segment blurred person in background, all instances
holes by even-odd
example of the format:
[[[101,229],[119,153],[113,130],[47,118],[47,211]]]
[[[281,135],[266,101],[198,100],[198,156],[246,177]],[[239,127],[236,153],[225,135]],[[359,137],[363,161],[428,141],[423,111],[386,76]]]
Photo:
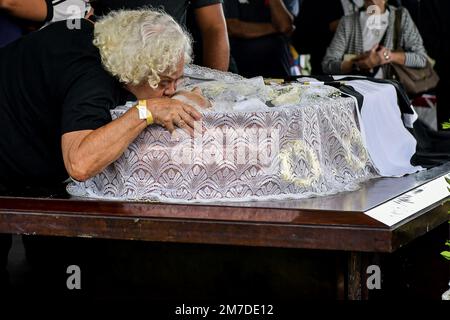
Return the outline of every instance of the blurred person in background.
[[[348,15],[358,11],[363,5],[363,0],[303,0],[300,7],[300,12],[294,22],[296,27],[292,39],[292,44],[300,54],[310,54],[311,58],[311,62],[312,74],[318,75],[323,73],[321,64],[327,48],[331,42],[340,20],[344,15]]]
[[[365,11],[358,12],[342,18],[322,63],[323,71],[328,74],[358,74],[380,78],[385,78],[388,74],[388,65],[392,63],[414,68],[422,68],[426,66],[427,60],[427,55],[422,38],[407,9],[388,6],[387,0],[364,0]],[[396,52],[394,41],[396,10],[402,10],[402,18],[400,28],[400,42],[403,52]],[[371,11],[366,9],[374,9],[370,6],[377,6],[378,10]]]
[[[248,77],[261,76],[279,78],[285,78],[291,76],[291,70],[292,58],[289,47],[290,40],[290,36],[294,30],[293,24],[295,11],[298,10],[298,0],[285,1],[279,0],[250,0],[246,1],[232,0],[225,0],[225,13],[230,41],[231,53],[236,62],[239,74]]]

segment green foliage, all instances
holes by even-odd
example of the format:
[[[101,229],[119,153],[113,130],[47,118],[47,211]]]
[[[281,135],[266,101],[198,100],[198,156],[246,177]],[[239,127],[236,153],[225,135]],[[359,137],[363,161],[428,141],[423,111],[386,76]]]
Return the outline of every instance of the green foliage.
[[[443,129],[447,129],[446,130],[450,129],[450,122],[444,122],[442,125]]]
[[[445,259],[450,260],[450,252],[448,251],[444,251],[442,252],[441,253],[441,254]]]

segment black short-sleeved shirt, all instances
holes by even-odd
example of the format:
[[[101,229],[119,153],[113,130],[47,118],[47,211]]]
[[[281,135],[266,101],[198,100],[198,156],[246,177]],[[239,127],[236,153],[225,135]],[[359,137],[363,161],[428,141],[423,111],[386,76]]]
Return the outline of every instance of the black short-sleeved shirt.
[[[194,9],[224,2],[221,0],[125,0],[110,0],[103,6],[95,10],[94,14],[97,16],[102,16],[113,10],[124,9],[135,9],[149,6],[162,9],[174,18],[180,25],[185,26],[186,24],[186,13],[189,6]],[[101,3],[106,1],[101,0]],[[96,7],[95,3],[93,7]]]
[[[39,31],[24,37],[0,49],[0,182],[23,181],[61,181],[67,177],[62,158],[61,145],[61,135],[68,132],[89,129],[96,129],[111,121],[110,109],[125,102],[130,96],[116,79],[103,69],[98,49],[93,44],[93,23],[83,19],[80,23],[80,28],[71,30],[67,28],[66,21],[56,22]]]

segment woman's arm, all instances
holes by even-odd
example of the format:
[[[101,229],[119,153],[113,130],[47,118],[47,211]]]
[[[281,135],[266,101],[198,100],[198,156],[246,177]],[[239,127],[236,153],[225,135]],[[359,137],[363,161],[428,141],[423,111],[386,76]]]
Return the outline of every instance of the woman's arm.
[[[343,60],[348,44],[348,39],[346,31],[345,24],[348,18],[342,18],[331,43],[327,50],[327,51],[322,63],[322,68],[324,73],[333,74],[337,74],[350,73],[352,64]]]
[[[130,143],[146,128],[146,121],[139,119],[137,107],[129,110],[121,117],[95,130],[84,130],[69,132],[64,134],[61,141],[62,153],[65,167],[69,175],[76,180],[80,181],[84,181],[100,172],[107,166],[121,156]],[[151,112],[153,116],[155,124],[163,125],[168,131],[173,131],[176,124],[192,134],[195,120],[199,120],[201,116],[194,108],[181,102],[167,98],[148,99],[148,108]]]
[[[406,58],[406,54],[403,52],[391,52],[390,55],[390,62],[393,63],[401,65],[405,65]]]
[[[203,64],[208,67],[219,70],[226,71],[228,70],[229,62],[229,55],[230,51],[226,24],[221,3],[198,8],[195,10],[196,20],[198,26],[201,32],[203,41]]]
[[[294,29],[293,23],[294,19],[293,15],[288,11],[285,5],[282,0],[270,0],[269,3],[270,10],[272,23],[275,29],[280,33],[287,34],[291,33]]]
[[[46,0],[0,0],[0,10],[4,10],[9,14],[15,17],[23,19],[41,22],[49,20],[48,16],[49,10],[54,8],[47,8],[48,5]]]
[[[410,15],[407,9],[402,9],[402,21],[401,25],[402,39],[401,44],[404,51],[404,65],[408,67],[418,68],[422,68],[426,66],[427,60],[427,56],[420,33]],[[400,55],[398,55],[399,60],[395,61],[397,63],[402,64],[403,57]],[[394,54],[393,59],[396,58]]]
[[[269,2],[271,15],[271,22],[263,23],[243,21],[239,19],[237,1],[226,3],[226,9],[228,10],[227,19],[226,19],[229,36],[239,38],[250,39],[278,33],[289,34],[294,30],[293,17],[286,8],[282,0],[272,0]]]
[[[238,19],[232,18],[228,18],[226,19],[228,31],[229,36],[239,38],[250,39],[277,33],[276,29],[274,27],[271,23],[263,23],[245,22]]]

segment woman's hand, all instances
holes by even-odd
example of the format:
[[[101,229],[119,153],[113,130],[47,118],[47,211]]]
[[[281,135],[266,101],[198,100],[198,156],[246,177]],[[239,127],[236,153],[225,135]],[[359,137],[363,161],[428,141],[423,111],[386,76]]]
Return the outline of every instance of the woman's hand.
[[[202,95],[201,89],[197,87],[190,91],[183,90],[179,91],[177,91],[172,97],[172,98],[178,100],[187,104],[191,106],[196,107],[203,109],[209,108],[212,106],[210,101]]]
[[[391,50],[381,45],[377,47],[377,54],[380,61],[380,65],[383,65],[391,63],[392,55],[392,54]]]
[[[182,128],[193,137],[194,131],[194,123],[201,119],[201,114],[193,107],[187,104],[177,100],[169,98],[156,98],[147,100],[147,108],[152,114],[154,123],[160,125],[165,128],[170,132],[174,131],[176,127]]]
[[[381,59],[377,51],[378,45],[375,45],[371,50],[360,55],[353,60],[354,64],[355,62],[359,68],[363,70],[370,70],[382,64]]]

